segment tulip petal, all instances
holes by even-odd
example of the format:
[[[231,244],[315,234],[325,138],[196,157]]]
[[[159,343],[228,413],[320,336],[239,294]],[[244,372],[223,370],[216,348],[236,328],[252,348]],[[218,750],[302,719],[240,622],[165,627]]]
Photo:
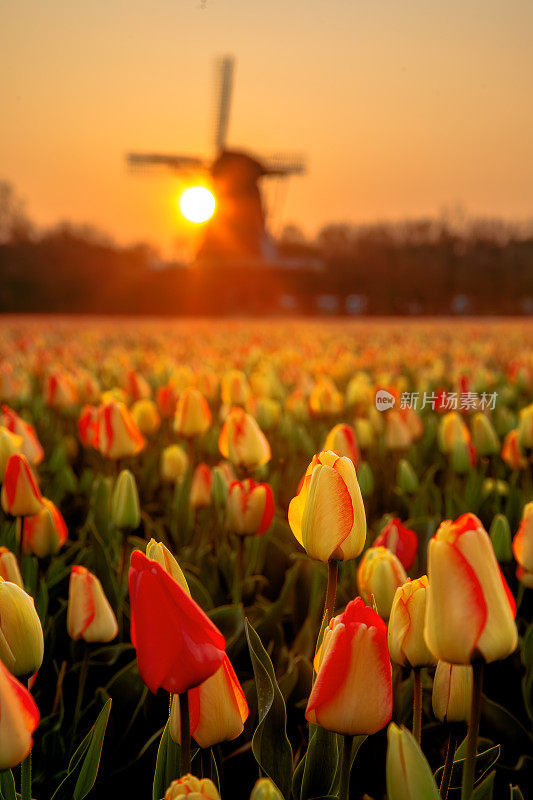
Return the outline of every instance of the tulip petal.
[[[335,552],[350,534],[354,521],[354,511],[350,494],[343,478],[334,468],[327,465],[316,466],[312,475],[302,521],[302,527],[303,545],[311,557],[326,562],[334,556]]]

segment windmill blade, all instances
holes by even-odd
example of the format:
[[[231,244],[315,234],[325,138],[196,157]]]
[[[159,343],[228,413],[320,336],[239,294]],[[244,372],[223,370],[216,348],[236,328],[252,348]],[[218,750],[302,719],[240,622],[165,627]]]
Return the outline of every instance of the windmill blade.
[[[260,159],[265,168],[266,174],[279,177],[287,177],[291,175],[300,175],[305,173],[307,168],[305,159],[301,154],[289,153],[275,153]]]
[[[135,170],[140,170],[151,167],[161,167],[169,169],[173,171],[184,171],[202,169],[206,167],[205,161],[197,157],[170,154],[148,153],[127,153],[126,158],[129,167]]]
[[[229,121],[231,102],[232,89],[233,85],[234,60],[233,56],[225,56],[217,60],[215,68],[216,68],[215,88],[216,93],[215,104],[215,128],[214,132],[215,158],[225,146]]]

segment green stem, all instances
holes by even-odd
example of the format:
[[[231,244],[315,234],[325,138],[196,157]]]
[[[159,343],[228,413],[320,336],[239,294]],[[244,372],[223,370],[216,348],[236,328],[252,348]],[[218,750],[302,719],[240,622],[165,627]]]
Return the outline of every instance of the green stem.
[[[77,729],[80,717],[82,706],[85,687],[88,673],[89,661],[89,649],[86,643],[84,643],[84,654],[80,669],[79,681],[74,714],[71,744],[72,749],[73,748]]]
[[[440,785],[440,793],[442,800],[447,800],[448,792],[450,784],[456,747],[457,739],[457,729],[455,724],[451,724],[449,730],[449,735],[445,763]]]
[[[333,618],[335,603],[337,585],[338,569],[338,561],[334,560],[330,560],[328,563],[328,579],[325,603],[324,614],[327,615],[327,623]]]
[[[422,692],[421,669],[420,667],[413,667],[414,687],[413,714],[413,722],[412,729],[414,737],[419,745],[421,742],[422,712]]]
[[[236,555],[234,579],[233,596],[233,602],[237,605],[241,602],[242,596],[242,586],[244,578],[244,537],[238,534],[237,539],[237,551]]]
[[[481,698],[483,678],[483,669],[484,663],[481,659],[473,662],[473,686],[471,703],[466,755],[463,770],[461,800],[470,800],[473,792],[475,772],[475,766],[481,709]]]
[[[341,774],[339,794],[338,795],[339,800],[349,800],[350,777],[351,767],[351,754],[352,750],[353,736],[349,735],[343,735],[343,750]]]
[[[179,694],[180,720],[180,739],[181,743],[180,758],[180,776],[190,773],[191,765],[191,753],[190,730],[188,691]]]

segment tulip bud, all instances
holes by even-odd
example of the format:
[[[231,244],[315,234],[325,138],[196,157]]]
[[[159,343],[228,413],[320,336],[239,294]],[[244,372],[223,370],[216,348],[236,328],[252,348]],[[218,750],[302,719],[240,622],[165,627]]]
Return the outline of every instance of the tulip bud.
[[[220,800],[220,796],[213,782],[207,778],[199,779],[191,774],[187,774],[173,781],[166,791],[164,800],[181,800],[182,797],[190,796],[191,800]]]
[[[424,628],[428,580],[426,575],[412,581],[408,579],[406,583],[397,589],[393,600],[388,627],[388,643],[390,655],[392,661],[403,666],[418,667],[434,665],[436,660],[428,648],[424,638]]]
[[[162,480],[169,482],[179,483],[185,475],[188,469],[189,461],[187,454],[183,448],[177,444],[173,444],[164,448],[161,454],[160,465],[160,473]]]
[[[135,402],[141,399],[148,399],[151,395],[151,389],[146,379],[139,373],[131,370],[126,377],[126,392],[131,401]]]
[[[409,570],[413,566],[416,556],[418,545],[418,538],[415,532],[408,528],[402,525],[400,519],[395,518],[390,520],[376,539],[373,544],[374,547],[385,547],[396,555],[402,564],[405,570]]]
[[[357,572],[357,583],[359,592],[367,604],[370,604],[373,595],[379,615],[385,619],[389,618],[396,589],[407,581],[407,576],[403,567],[397,556],[385,547],[370,547],[364,554],[359,564]]]
[[[195,469],[192,482],[190,497],[190,504],[192,508],[206,507],[210,505],[211,501],[211,492],[213,479],[209,466],[204,463],[199,463]]]
[[[309,408],[313,417],[323,417],[334,416],[341,413],[344,407],[344,400],[342,395],[338,390],[333,381],[325,376],[321,376],[317,381],[311,392],[309,399]]]
[[[489,533],[491,541],[497,559],[499,563],[511,561],[513,556],[511,542],[511,533],[509,523],[506,517],[502,514],[496,514],[492,522]]]
[[[387,450],[395,451],[408,449],[411,445],[413,441],[413,436],[406,422],[401,413],[395,410],[388,410],[385,415],[385,446]]]
[[[38,709],[29,691],[0,662],[0,770],[12,769],[25,759],[30,752],[33,744],[32,734],[38,726],[40,717]]]
[[[230,487],[227,500],[227,526],[230,530],[239,535],[263,535],[271,525],[274,514],[274,503],[271,487],[264,483],[256,484],[251,478],[240,482],[235,481]]]
[[[453,522],[448,520],[442,523],[428,546],[428,574],[429,584],[425,628],[425,636],[428,646],[437,658],[456,664],[467,664],[480,656],[488,663],[506,657],[516,649],[517,633],[515,622],[516,606],[496,559],[490,540],[479,519],[468,512]]]
[[[357,477],[362,496],[365,497],[371,495],[374,489],[374,479],[371,467],[367,462],[361,462],[357,471]]]
[[[361,449],[366,450],[372,446],[375,438],[374,430],[370,421],[366,418],[357,417],[354,422],[355,436],[357,443]]]
[[[157,432],[161,424],[161,418],[156,405],[151,399],[142,399],[135,402],[131,409],[131,415],[134,422],[141,433],[147,436],[150,436]]]
[[[246,409],[256,420],[261,429],[269,431],[275,429],[279,423],[281,416],[281,405],[278,400],[268,397],[250,397],[246,404]]]
[[[42,496],[31,468],[25,456],[18,454],[13,454],[8,460],[1,492],[1,503],[3,510],[7,513],[17,517],[30,516],[39,512],[42,506]]]
[[[98,449],[99,417],[99,407],[92,405],[85,405],[82,409],[78,422],[78,436],[83,446]]]
[[[249,800],[283,800],[283,796],[272,781],[270,778],[260,778],[255,784],[251,794]]]
[[[58,369],[45,378],[44,391],[44,400],[46,405],[53,408],[62,409],[66,409],[78,403],[78,397],[76,387],[72,378],[66,371]]]
[[[451,454],[456,444],[460,443],[465,444],[469,442],[471,437],[468,429],[462,418],[458,412],[452,411],[444,415],[440,423],[438,434],[438,439],[440,450],[445,454]]]
[[[146,548],[146,555],[148,558],[158,562],[165,571],[174,578],[184,591],[190,596],[190,591],[184,574],[175,558],[167,547],[163,543],[157,542],[152,538],[149,542]]]
[[[24,590],[24,585],[19,566],[15,555],[6,546],[0,546],[0,577],[4,580],[15,584]]]
[[[271,457],[271,451],[269,443],[253,417],[239,408],[235,407],[231,409],[223,425],[219,439],[219,449],[224,458],[228,458],[234,465],[242,465],[248,467],[258,467],[268,463]]]
[[[248,706],[242,689],[227,655],[225,655],[221,665],[215,673],[196,688],[190,689],[188,693],[191,724],[191,735],[198,745],[205,749],[221,742],[233,740],[242,733],[245,722],[248,716]],[[173,694],[170,718],[170,735],[176,743],[181,744],[180,727],[180,709],[178,696]]]
[[[385,624],[373,610],[365,606],[360,597],[348,604],[343,614],[332,619],[325,631],[322,643],[315,658],[316,680],[311,691],[306,711],[306,718],[311,723],[342,734],[356,735],[376,733],[386,725],[392,715],[392,670],[387,647]]]
[[[482,412],[479,412],[474,415],[473,422],[473,442],[480,456],[491,456],[499,453],[500,448],[500,444],[498,436],[492,425],[490,420],[487,415]]]
[[[87,642],[108,642],[115,638],[118,632],[118,627],[115,615],[108,601],[98,578],[82,566],[76,565],[71,567],[67,614],[67,628],[69,636],[75,640],[82,638]]]
[[[221,383],[221,395],[223,404],[227,406],[244,406],[251,393],[250,387],[244,373],[238,370],[230,370],[223,375]]]
[[[533,502],[529,502],[524,508],[518,532],[515,536],[512,543],[512,549],[518,565],[516,576],[525,587],[533,588]]]
[[[100,407],[98,415],[98,432],[97,445],[101,454],[113,460],[136,455],[145,447],[145,441],[125,404],[112,401]]]
[[[353,407],[356,414],[363,414],[372,402],[374,393],[368,375],[360,373],[352,378],[349,383],[346,390],[346,403],[349,407]],[[362,443],[359,444],[363,447]]]
[[[131,471],[125,469],[120,472],[113,491],[112,500],[112,521],[117,528],[123,530],[134,530],[139,526],[141,517],[139,500],[135,478]]]
[[[469,471],[476,463],[477,458],[475,449],[472,443],[470,442],[457,441],[453,446],[451,457],[451,468],[458,474],[463,474]]]
[[[54,503],[43,497],[41,510],[36,514],[24,519],[22,531],[23,541],[23,552],[33,554],[40,558],[44,558],[49,555],[57,554],[67,539],[68,533],[64,519]]]
[[[175,414],[173,427],[175,432],[180,436],[188,438],[201,435],[207,431],[211,425],[212,417],[209,406],[205,398],[200,391],[191,387],[189,387],[180,394],[177,405]]]
[[[519,425],[518,429],[519,433],[519,442],[522,447],[529,448],[533,447],[533,404],[531,404],[519,411]]]
[[[403,492],[407,494],[415,494],[419,489],[419,480],[410,462],[406,459],[401,459],[398,465],[397,476],[397,484],[401,490]]]
[[[417,441],[424,435],[424,424],[420,416],[414,408],[407,406],[406,408],[401,410],[402,417],[410,432],[411,433],[412,441]]]
[[[310,557],[325,562],[332,560],[347,560],[356,557],[363,549],[366,537],[366,516],[353,462],[346,457],[340,458],[333,451],[324,451],[314,456],[304,476],[297,496],[290,501],[288,513],[288,521],[295,538],[305,549]]]
[[[411,733],[404,727],[399,728],[395,723],[390,723],[387,734],[388,744],[386,762],[387,794],[388,800],[440,800],[440,795],[430,767],[418,743]]]
[[[34,606],[34,599],[17,585],[0,579],[0,658],[11,673],[19,677],[28,677],[34,674],[41,666],[44,652],[44,643],[42,626]]]
[[[161,415],[164,419],[169,419],[174,416],[176,409],[178,396],[177,392],[170,382],[167,385],[159,387],[156,394],[156,400],[159,411]]]
[[[440,660],[437,665],[433,682],[432,705],[435,716],[442,722],[469,722],[473,681],[473,669],[471,665],[465,665],[453,664]]]
[[[360,459],[360,455],[354,430],[352,427],[346,424],[339,424],[330,430],[327,436],[322,450],[326,451],[330,450],[336,453],[341,457],[346,457],[351,459],[357,469]]]
[[[0,483],[4,480],[5,473],[8,461],[11,456],[22,451],[22,437],[15,434],[10,431],[5,427],[0,427]]]
[[[515,429],[508,432],[504,440],[501,453],[501,457],[512,470],[518,470],[526,468],[528,464],[528,461],[523,452],[520,440],[519,430]]]

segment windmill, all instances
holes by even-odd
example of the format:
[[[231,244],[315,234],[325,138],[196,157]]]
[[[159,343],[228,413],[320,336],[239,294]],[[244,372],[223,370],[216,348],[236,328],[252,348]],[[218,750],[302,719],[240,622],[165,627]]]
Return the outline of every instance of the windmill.
[[[226,55],[216,62],[216,97],[214,141],[214,156],[210,159],[195,156],[152,153],[129,153],[126,160],[131,168],[162,168],[178,173],[194,176],[209,175],[216,204],[215,214],[205,223],[204,236],[196,257],[196,263],[217,266],[222,264],[263,266],[279,264],[279,257],[273,240],[267,231],[262,193],[259,184],[260,180],[268,178],[284,180],[293,175],[301,175],[306,171],[302,156],[283,154],[275,154],[271,156],[256,156],[245,150],[228,148],[227,135],[230,116],[234,69],[234,58]]]

